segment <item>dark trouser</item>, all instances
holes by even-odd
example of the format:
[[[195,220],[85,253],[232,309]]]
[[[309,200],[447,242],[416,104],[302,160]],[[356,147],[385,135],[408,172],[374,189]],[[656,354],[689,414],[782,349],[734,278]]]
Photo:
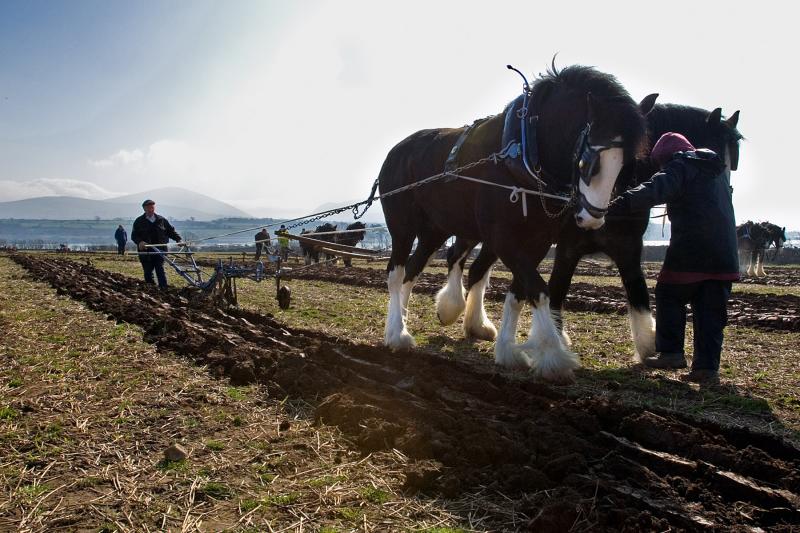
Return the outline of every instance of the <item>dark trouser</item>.
[[[163,265],[164,261],[163,256],[157,254],[149,255],[140,254],[139,258],[143,268],[145,282],[150,283],[154,283],[153,274],[154,269],[158,282],[158,286],[161,288],[167,288],[167,280]]]
[[[723,340],[723,331],[727,321],[727,301],[730,295],[732,283],[728,281],[706,280],[700,282],[685,284],[656,283],[656,351],[663,353],[684,353],[684,343],[686,319],[686,305],[690,302],[693,314],[694,349],[692,370],[711,370],[718,371]]]
[[[256,243],[256,250],[255,259],[257,262],[260,258],[263,249],[264,243]]]
[[[126,242],[118,241],[118,255],[124,255],[125,250]]]

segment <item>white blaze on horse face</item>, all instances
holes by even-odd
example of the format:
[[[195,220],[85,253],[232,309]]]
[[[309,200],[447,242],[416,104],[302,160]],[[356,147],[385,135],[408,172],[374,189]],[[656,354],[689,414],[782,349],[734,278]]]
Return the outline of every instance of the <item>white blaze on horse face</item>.
[[[731,168],[730,147],[726,146],[725,150],[724,159],[725,166],[724,175],[726,183],[730,186],[731,174]]]
[[[599,209],[606,209],[609,205],[613,189],[624,162],[624,153],[622,148],[613,147],[600,152],[600,172],[592,177],[588,186],[580,179],[579,184],[579,190],[590,204]],[[604,217],[596,218],[585,209],[581,209],[576,218],[578,226],[584,229],[594,230],[602,227],[605,221]],[[613,141],[622,141],[621,137],[617,137]],[[603,147],[594,147],[598,149]]]

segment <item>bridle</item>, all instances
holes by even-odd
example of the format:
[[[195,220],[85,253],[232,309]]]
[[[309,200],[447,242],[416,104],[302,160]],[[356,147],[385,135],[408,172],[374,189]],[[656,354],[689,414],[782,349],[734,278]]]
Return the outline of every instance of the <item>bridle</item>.
[[[624,148],[624,142],[613,140],[603,145],[593,144],[589,141],[593,122],[589,119],[577,137],[572,159],[571,193],[573,200],[580,208],[584,209],[594,218],[602,218],[607,212],[609,208],[600,208],[593,205],[580,190],[580,181],[589,186],[603,151],[613,148]],[[538,159],[537,126],[538,116],[528,107],[534,92],[523,73],[512,66],[507,64],[507,68],[518,73],[523,78],[523,97],[522,106],[515,112],[520,121],[520,145],[523,165],[528,174],[541,184],[545,181],[541,177],[551,175],[542,168]],[[526,127],[526,119],[530,124],[530,128]],[[528,138],[526,131],[530,131],[530,138]]]
[[[599,208],[591,204],[581,191],[579,185],[581,181],[587,186],[589,186],[602,152],[612,148],[624,148],[624,142],[613,140],[603,145],[593,145],[590,141],[592,122],[588,122],[577,138],[573,158],[573,194],[577,199],[577,204],[595,218],[601,218],[608,212],[608,208]]]

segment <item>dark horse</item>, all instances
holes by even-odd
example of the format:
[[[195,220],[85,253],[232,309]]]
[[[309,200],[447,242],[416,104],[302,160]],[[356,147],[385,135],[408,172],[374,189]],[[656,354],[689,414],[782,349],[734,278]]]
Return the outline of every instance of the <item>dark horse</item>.
[[[738,248],[740,253],[740,269],[749,276],[765,276],[763,265],[766,252],[769,247],[774,244],[777,253],[783,246],[786,241],[785,228],[768,222],[755,223],[750,220],[736,227]],[[745,270],[743,259],[749,259]],[[742,253],[746,257],[741,257]]]
[[[594,230],[602,225],[616,179],[625,161],[631,160],[643,150],[645,139],[645,120],[641,109],[613,76],[582,66],[571,66],[559,71],[554,67],[527,88],[526,98],[510,103],[505,112],[475,123],[466,137],[460,138],[466,128],[421,130],[402,141],[390,151],[378,177],[383,208],[392,243],[392,253],[387,266],[389,298],[384,344],[394,349],[409,349],[415,343],[406,326],[408,304],[415,281],[433,253],[452,235],[474,242],[480,242],[511,269],[514,277],[505,303],[502,329],[495,346],[495,362],[500,365],[529,367],[545,379],[560,381],[569,380],[580,359],[564,345],[550,313],[547,285],[536,269],[565,222]],[[563,204],[542,196],[528,200],[517,188],[520,183],[511,161],[491,158],[503,149],[504,126],[515,121],[512,112],[519,118],[531,117],[538,150],[535,172],[544,191],[565,191],[582,206],[573,218]],[[533,322],[528,342],[516,346],[516,333],[520,310],[526,301],[533,307]],[[444,178],[418,183],[443,171],[449,154],[458,149],[460,167]],[[466,163],[477,163],[465,170]]]
[[[366,232],[365,233],[366,224],[362,222],[355,222],[350,224],[346,228],[346,232],[341,232],[334,235],[334,243],[353,247],[365,238]],[[350,267],[352,264],[352,259],[349,257],[344,257],[343,259],[345,267]]]
[[[336,225],[332,223],[324,223],[324,224],[317,226],[314,231],[303,230],[300,234],[319,240],[329,242],[334,242],[334,233],[337,229]],[[301,241],[300,246],[304,256],[306,264],[318,263],[320,259],[320,253],[316,246]]]
[[[561,310],[579,260],[586,254],[604,252],[617,264],[627,295],[631,330],[635,346],[635,356],[638,360],[655,352],[654,327],[644,275],[641,267],[642,237],[648,225],[649,211],[609,217],[604,228],[594,232],[581,231],[572,224],[562,223],[558,237],[554,267],[549,282],[551,308],[559,325],[561,321]],[[722,120],[720,107],[712,111],[674,104],[659,104],[647,115],[648,135],[651,145],[664,133],[672,131],[684,134],[696,147],[707,147],[718,153],[726,162],[729,171],[737,169],[741,134],[736,130],[739,114],[737,110],[728,120]],[[464,327],[466,336],[488,339],[493,338],[496,330],[486,316],[483,306],[483,297],[491,267],[496,258],[492,252],[483,248],[469,269],[468,284],[469,293],[465,305],[461,283],[461,274],[467,256],[474,244],[457,238],[455,245],[448,252],[448,265],[451,270],[447,285],[437,294],[437,307],[441,321],[446,324],[454,322],[466,306]],[[645,181],[658,170],[647,157],[625,166],[620,175],[615,191],[617,193]],[[566,343],[569,338],[563,333]]]
[[[305,230],[300,234],[324,241],[349,246],[354,246],[364,239],[366,225],[362,222],[355,222],[350,224],[346,228],[346,232],[337,232],[337,226],[332,223],[326,223],[317,227],[312,233]],[[300,245],[306,260],[306,264],[316,263],[319,262],[319,251],[315,246],[301,241]],[[352,263],[351,258],[344,257],[344,263],[346,267],[350,267]]]

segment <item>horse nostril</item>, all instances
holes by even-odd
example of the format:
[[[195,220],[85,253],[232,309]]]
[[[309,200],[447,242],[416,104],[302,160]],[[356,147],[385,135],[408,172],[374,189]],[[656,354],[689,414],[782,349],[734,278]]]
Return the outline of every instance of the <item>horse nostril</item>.
[[[584,223],[584,218],[582,215],[578,214],[576,214],[575,217],[577,224],[581,224]]]

